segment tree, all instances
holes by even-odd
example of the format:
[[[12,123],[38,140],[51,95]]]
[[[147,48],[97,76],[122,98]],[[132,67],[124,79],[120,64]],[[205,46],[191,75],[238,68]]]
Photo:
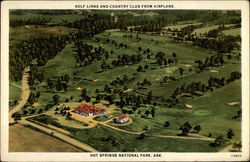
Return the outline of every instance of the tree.
[[[68,74],[67,73],[64,77],[64,81],[69,82],[70,78]]]
[[[184,69],[180,67],[179,70],[181,77],[183,74]]]
[[[126,82],[124,81],[128,81],[128,76],[125,74],[123,77],[123,81]]]
[[[139,65],[136,71],[138,72],[142,72],[143,69],[141,65]]]
[[[173,51],[172,55],[174,58],[177,57],[177,54],[174,52]]]
[[[170,125],[169,121],[166,121],[164,125],[165,127],[169,127]]]
[[[139,53],[142,49],[141,47],[138,47],[138,48]]]
[[[103,62],[101,66],[102,71],[106,71],[108,67],[107,63],[105,62]]]
[[[87,95],[87,90],[85,88],[81,91],[81,95],[82,99],[86,99],[85,98]]]
[[[54,87],[53,81],[49,78],[47,80],[48,87],[51,89],[55,88]]]
[[[216,137],[214,141],[210,144],[210,146],[217,147],[224,143],[225,141],[223,137],[221,136],[217,136],[219,137]]]
[[[86,96],[85,99],[86,102],[90,102],[91,100],[92,99],[88,96]]]
[[[155,108],[152,108],[151,110],[151,114],[154,119],[155,116]]]
[[[152,91],[149,91],[147,97],[147,103],[149,103],[150,104],[152,100]]]
[[[15,123],[17,120],[21,120],[21,114],[18,112],[14,112],[16,113],[13,113],[11,117],[14,118]]]
[[[56,94],[55,96],[54,94],[53,98],[52,96],[54,104],[58,104],[59,102],[60,96]]]
[[[145,113],[147,116],[151,113],[150,112],[149,110],[146,110]]]
[[[44,112],[43,111],[41,108],[40,108],[38,112],[39,114]]]
[[[26,110],[25,110],[23,111],[23,115],[25,115],[29,112]]]
[[[31,92],[29,97],[28,100],[28,101],[30,105],[34,104],[34,103],[36,99],[35,94]]]
[[[232,129],[230,127],[227,132],[227,139],[230,139],[228,140],[232,139],[235,134],[234,133]]]
[[[237,150],[240,152],[242,147],[241,140],[240,142],[236,142],[233,144],[233,148],[239,149]]]
[[[189,123],[190,122],[185,122],[182,126],[181,124],[180,130],[182,130],[182,135],[187,135],[188,134],[192,127]]]
[[[200,125],[196,125],[194,128],[195,131],[196,129],[196,133],[199,133],[200,129],[201,131],[201,126]]]
[[[145,134],[143,133],[141,133],[138,138],[139,139],[144,139],[145,138]]]

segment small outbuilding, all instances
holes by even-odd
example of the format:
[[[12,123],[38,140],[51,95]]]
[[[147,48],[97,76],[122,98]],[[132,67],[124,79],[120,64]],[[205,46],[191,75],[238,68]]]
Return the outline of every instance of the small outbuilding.
[[[120,115],[120,116],[116,118],[116,123],[119,123],[120,124],[128,122],[129,118],[129,115],[127,114],[124,114]]]

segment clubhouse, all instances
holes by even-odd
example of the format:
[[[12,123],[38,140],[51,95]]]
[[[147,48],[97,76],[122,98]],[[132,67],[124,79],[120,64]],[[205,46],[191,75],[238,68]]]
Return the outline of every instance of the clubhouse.
[[[88,116],[92,116],[101,114],[105,112],[105,109],[95,107],[91,105],[83,104],[79,106],[72,111],[81,115]]]

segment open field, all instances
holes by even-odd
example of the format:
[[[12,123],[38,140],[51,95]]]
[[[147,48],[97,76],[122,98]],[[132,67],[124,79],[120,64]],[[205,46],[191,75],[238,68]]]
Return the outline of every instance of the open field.
[[[241,32],[240,28],[233,28],[235,29],[224,30],[221,32],[225,35],[238,36],[242,35],[241,34]]]
[[[72,32],[76,32],[76,30],[75,29],[59,26],[46,26],[36,25],[38,26],[32,25],[28,25],[28,27],[24,26],[10,27],[10,39],[21,39],[23,40],[31,38],[45,37],[49,37],[52,35],[64,35]]]
[[[221,25],[210,25],[212,26],[208,26],[200,28],[195,29],[192,33],[192,34],[196,33],[198,35],[207,33],[211,30],[218,29],[218,27]],[[223,26],[227,27],[231,27],[235,25],[236,24],[226,24]],[[230,30],[232,30],[231,28]]]
[[[21,91],[20,87],[15,86],[10,84],[9,87],[9,104],[10,102],[9,107],[10,111],[13,107],[14,109],[15,104],[16,103],[14,102],[19,100],[21,96],[20,96],[22,91]]]
[[[199,25],[203,23],[188,23],[186,24],[182,24],[172,25],[166,26],[162,29],[166,29],[166,30],[170,28],[171,30],[175,29],[180,30],[182,28],[192,25]]]
[[[9,89],[10,87],[10,94],[9,92],[10,96],[9,99],[12,100],[19,100],[20,99],[21,89],[18,87],[14,86],[10,84]]]
[[[10,137],[9,146],[9,151],[12,152],[83,152],[83,151],[73,146],[55,138],[40,132],[36,131],[32,129],[19,124],[16,124],[9,127],[9,139]]]
[[[195,34],[196,33],[198,35],[207,33],[211,30],[218,29],[219,25],[211,25],[213,26],[209,26],[195,29],[192,33]]]

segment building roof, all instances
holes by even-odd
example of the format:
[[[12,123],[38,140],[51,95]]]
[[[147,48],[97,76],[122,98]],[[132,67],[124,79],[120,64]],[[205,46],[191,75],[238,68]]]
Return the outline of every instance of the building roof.
[[[105,111],[105,109],[98,108],[91,105],[83,104],[79,106],[74,110],[77,110],[81,112],[88,113],[101,113]]]
[[[121,120],[129,117],[129,115],[127,114],[123,114],[119,116],[118,119],[119,120]]]

